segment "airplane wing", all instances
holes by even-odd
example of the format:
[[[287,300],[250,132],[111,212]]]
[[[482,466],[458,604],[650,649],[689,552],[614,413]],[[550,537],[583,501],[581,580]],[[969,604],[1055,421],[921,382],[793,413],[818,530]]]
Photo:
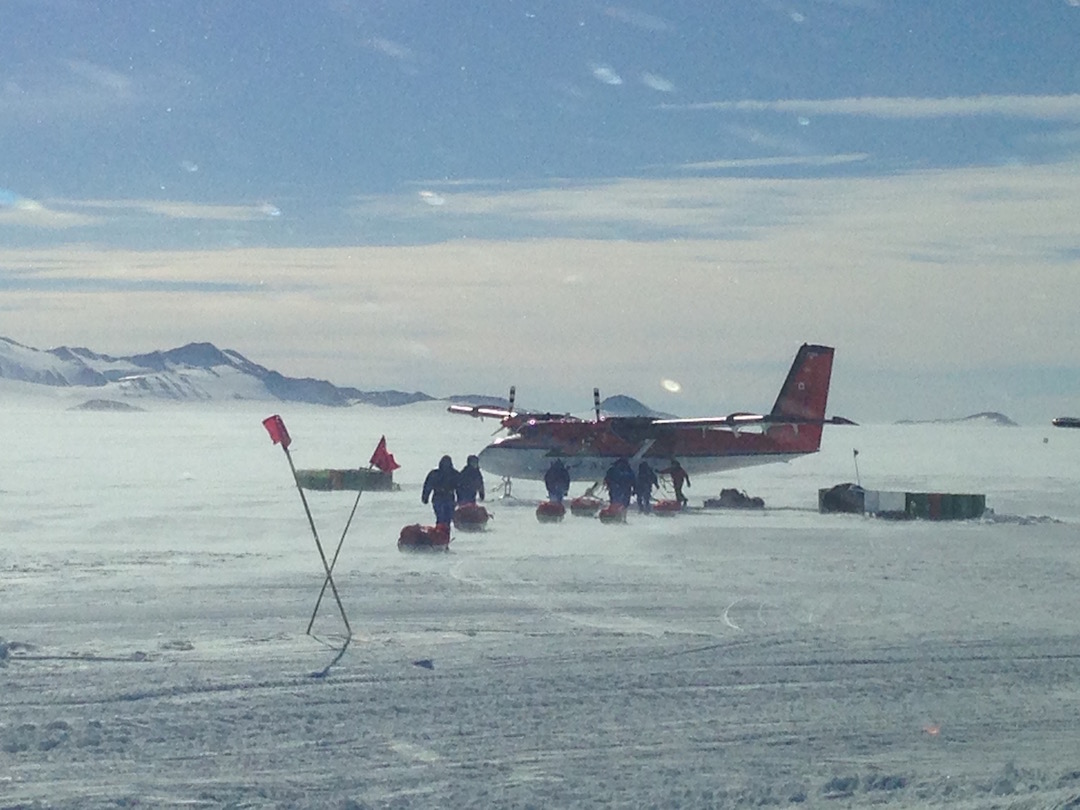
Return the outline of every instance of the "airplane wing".
[[[447,410],[453,413],[468,415],[475,417],[487,417],[503,419],[517,415],[515,411],[503,408],[499,408],[494,406],[473,406],[467,405],[455,404],[449,406]]]
[[[742,413],[736,413],[726,416],[659,419],[652,421],[652,426],[665,427],[695,427],[719,429],[735,429],[748,426],[778,424],[853,425],[857,423],[843,417],[834,417],[823,419],[801,419],[797,417]]]
[[[718,429],[734,429],[757,425],[780,424],[814,424],[855,425],[856,423],[843,417],[833,417],[819,420],[801,419],[796,417],[746,413],[735,413],[723,416],[655,419],[648,423],[651,427],[696,427]],[[522,420],[534,419],[538,421],[565,420],[580,421],[567,414],[558,415],[547,413],[537,413],[521,412],[494,406],[454,404],[446,408],[449,412],[481,418],[495,418],[501,420],[516,417]]]
[[[556,414],[544,412],[520,411],[492,406],[455,404],[449,406],[447,410],[452,413],[468,415],[479,418],[491,417],[501,420],[506,427],[517,429],[528,423],[561,421],[566,422],[578,422],[583,421],[569,414]]]
[[[680,418],[658,419],[651,423],[656,426],[717,428],[733,428],[765,423],[768,419],[767,415],[746,413],[734,413],[727,416]]]

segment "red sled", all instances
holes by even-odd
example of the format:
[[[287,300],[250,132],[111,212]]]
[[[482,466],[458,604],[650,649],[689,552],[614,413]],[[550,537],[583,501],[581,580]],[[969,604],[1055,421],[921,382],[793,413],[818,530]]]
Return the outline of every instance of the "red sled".
[[[677,500],[662,500],[655,502],[652,506],[652,510],[654,514],[665,516],[671,516],[681,511],[682,507],[681,503]]]
[[[450,528],[444,524],[439,524],[435,526],[423,526],[419,524],[411,524],[402,528],[398,543],[399,550],[420,551],[448,551],[450,540]]]
[[[603,501],[599,499],[588,496],[581,496],[571,500],[570,505],[571,514],[575,516],[593,517],[600,511],[603,506]]]
[[[453,515],[453,523],[459,530],[474,532],[483,530],[491,516],[484,506],[473,503],[457,505]]]
[[[536,512],[536,516],[539,522],[545,523],[549,523],[562,521],[567,510],[563,504],[552,501],[544,501],[538,505]]]
[[[606,523],[626,523],[627,508],[621,504],[612,503],[600,510],[598,515],[601,522]]]

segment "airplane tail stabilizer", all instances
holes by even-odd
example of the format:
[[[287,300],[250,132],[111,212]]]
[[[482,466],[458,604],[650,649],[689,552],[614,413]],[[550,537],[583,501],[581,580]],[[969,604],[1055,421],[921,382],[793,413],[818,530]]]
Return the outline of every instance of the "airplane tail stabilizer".
[[[834,352],[832,347],[804,343],[800,348],[769,416],[769,420],[778,423],[770,431],[780,428],[795,429],[800,444],[813,445],[813,450],[819,447],[826,410]]]

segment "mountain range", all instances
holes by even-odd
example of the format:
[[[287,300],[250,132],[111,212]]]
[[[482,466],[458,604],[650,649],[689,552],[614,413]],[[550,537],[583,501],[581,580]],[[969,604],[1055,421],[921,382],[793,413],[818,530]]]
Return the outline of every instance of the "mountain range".
[[[93,389],[95,398],[198,400],[250,399],[308,403],[332,406],[363,404],[394,406],[435,399],[423,392],[368,391],[338,386],[326,380],[289,377],[251,361],[236,351],[218,348],[210,343],[192,343],[170,350],[116,357],[81,348],[62,347],[45,350],[30,347],[0,336],[0,378],[50,386],[75,386]]]
[[[45,386],[87,388],[97,408],[110,400],[152,400],[203,401],[247,399],[306,403],[340,407],[362,404],[389,407],[439,399],[426,393],[393,390],[363,391],[353,387],[341,387],[323,379],[289,377],[253,362],[238,352],[201,341],[168,350],[116,357],[81,348],[62,347],[45,350],[30,347],[0,335],[0,378]],[[658,415],[632,397],[618,395],[606,398],[600,407],[611,415]],[[478,394],[448,396],[447,401],[507,407],[509,402],[504,398]]]

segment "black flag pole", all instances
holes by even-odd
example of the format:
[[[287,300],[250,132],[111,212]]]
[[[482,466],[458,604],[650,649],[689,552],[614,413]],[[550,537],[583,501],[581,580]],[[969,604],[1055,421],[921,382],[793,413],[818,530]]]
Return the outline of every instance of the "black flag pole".
[[[346,640],[351,640],[352,636],[351,627],[337,589],[332,577],[332,569],[327,559],[310,509],[302,486],[290,453],[288,449],[291,439],[280,416],[275,415],[263,420],[263,424],[275,444],[280,444],[286,457],[316,544],[323,566],[326,577],[323,588],[328,583],[332,591],[348,635]],[[310,624],[306,633],[310,635]]]
[[[358,507],[363,491],[362,487],[357,493],[348,519],[343,529],[333,556],[329,564],[329,569],[307,627],[306,633],[310,634],[318,611],[328,586],[332,584],[330,574],[335,567],[347,533]],[[367,471],[371,471],[375,465],[369,465]]]
[[[859,454],[858,450],[853,448],[853,458],[856,474],[856,481],[857,485],[861,487],[861,483],[857,459]]]
[[[377,468],[384,473],[390,473],[399,466],[394,458],[386,449],[386,438],[383,434],[367,466],[363,480],[367,480],[367,475]],[[329,565],[330,573],[334,570],[346,536],[356,513],[363,490],[363,484],[361,484]],[[332,582],[328,574],[324,581],[307,629],[309,635],[327,588]]]
[[[288,448],[283,445],[283,449],[287,459],[297,487],[326,575],[325,583],[329,583],[349,638],[353,637],[351,627],[337,589],[332,577],[332,569],[327,559],[321,542],[305,495]],[[310,624],[306,633],[310,634]]]

